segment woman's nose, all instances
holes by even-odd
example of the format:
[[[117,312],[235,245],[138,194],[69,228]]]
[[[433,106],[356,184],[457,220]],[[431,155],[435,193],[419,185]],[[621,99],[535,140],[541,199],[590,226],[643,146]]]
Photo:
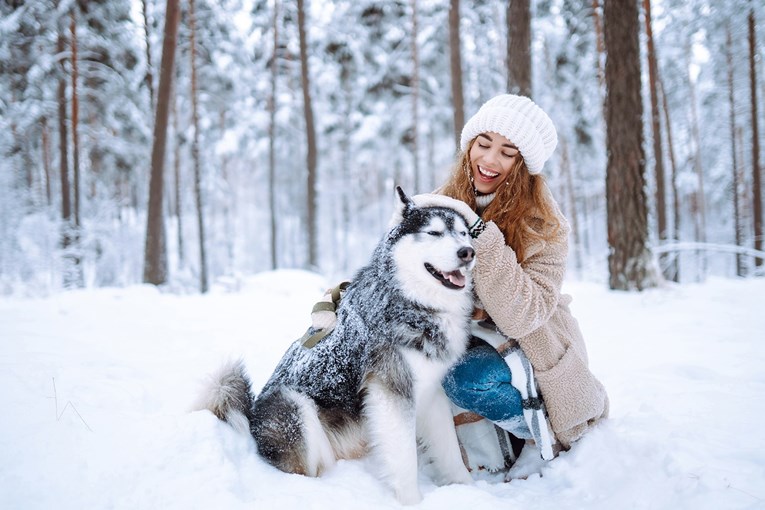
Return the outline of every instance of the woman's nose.
[[[498,151],[493,149],[488,151],[487,152],[484,157],[484,158],[487,162],[488,163],[496,163],[498,160]]]

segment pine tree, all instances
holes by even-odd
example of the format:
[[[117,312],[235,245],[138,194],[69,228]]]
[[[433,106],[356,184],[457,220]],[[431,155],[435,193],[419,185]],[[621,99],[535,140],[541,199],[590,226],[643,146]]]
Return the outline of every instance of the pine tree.
[[[174,70],[175,54],[180,13],[178,0],[167,0],[165,25],[156,114],[154,125],[154,139],[151,156],[151,176],[149,196],[144,263],[144,282],[159,285],[167,282],[167,258],[163,210],[164,165],[169,107]]]
[[[460,16],[460,4],[459,0],[450,0],[449,19],[449,39],[450,55],[451,77],[452,103],[453,109],[455,145],[459,150],[461,132],[465,122],[464,115],[463,83],[461,57]]]
[[[655,286],[657,282],[651,268],[651,256],[648,245],[647,209],[645,191],[645,168],[643,147],[638,8],[637,0],[608,0],[604,6],[604,35],[606,54],[605,74],[607,91],[606,110],[608,161],[606,182],[609,255],[609,287],[616,290],[641,290]]]
[[[190,34],[189,45],[191,80],[190,79],[191,91],[192,119],[193,132],[192,145],[192,158],[194,170],[194,189],[199,247],[199,264],[200,292],[206,294],[209,286],[207,268],[207,258],[204,210],[202,192],[202,178],[200,146],[200,129],[198,99],[196,49],[196,19],[195,0],[189,0],[189,30]]]
[[[750,7],[748,19],[749,63],[752,133],[752,170],[754,242],[755,250],[762,252],[765,239],[765,231],[763,219],[762,191],[759,146],[759,128],[758,111],[756,66],[757,58],[757,49],[756,28],[754,8],[750,0]],[[765,261],[761,256],[756,259],[756,266],[762,266]]]
[[[532,95],[531,71],[532,67],[531,48],[531,9],[529,0],[508,0],[507,5],[507,66],[508,72],[507,89],[510,93],[528,96]]]
[[[311,82],[308,63],[308,46],[307,39],[304,0],[298,0],[297,4],[298,14],[298,27],[300,51],[301,78],[307,150],[306,155],[306,169],[307,175],[306,188],[307,192],[306,219],[308,234],[307,264],[309,268],[318,268],[318,225],[316,193],[317,181],[317,156],[316,137],[311,94]]]

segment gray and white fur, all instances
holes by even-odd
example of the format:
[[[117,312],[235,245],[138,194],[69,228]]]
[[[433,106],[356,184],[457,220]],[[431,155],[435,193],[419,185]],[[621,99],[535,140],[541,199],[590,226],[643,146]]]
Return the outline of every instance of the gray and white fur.
[[[436,470],[439,484],[473,482],[463,462],[453,424],[450,404],[440,384],[447,370],[465,351],[473,302],[470,272],[475,262],[465,219],[451,209],[418,207],[397,187],[399,220],[376,247],[370,263],[357,272],[339,304],[335,329],[310,350],[299,341],[293,343],[258,396],[254,396],[242,361],[222,367],[202,405],[236,428],[253,434],[259,455],[282,471],[317,476],[340,460],[372,455],[381,475],[402,504],[413,504],[422,500],[417,481],[418,445]]]

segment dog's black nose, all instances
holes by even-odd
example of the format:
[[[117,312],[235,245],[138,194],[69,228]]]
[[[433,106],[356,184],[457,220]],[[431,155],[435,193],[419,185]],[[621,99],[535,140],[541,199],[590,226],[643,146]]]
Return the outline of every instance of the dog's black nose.
[[[466,262],[470,262],[474,258],[475,252],[472,247],[463,247],[458,250],[457,255],[459,259]]]

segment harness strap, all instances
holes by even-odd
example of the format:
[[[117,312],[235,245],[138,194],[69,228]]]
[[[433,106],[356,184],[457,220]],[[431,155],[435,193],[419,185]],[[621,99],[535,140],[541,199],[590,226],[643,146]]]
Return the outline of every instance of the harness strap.
[[[320,330],[312,334],[308,334],[311,330],[309,329],[300,340],[305,348],[312,348],[317,344],[333,330],[327,329]]]
[[[336,312],[336,306],[335,302],[319,301],[313,305],[312,313],[324,311],[332,312]]]
[[[347,288],[350,283],[349,281],[344,281],[329,291],[332,301],[320,301],[314,304],[311,313],[320,312],[336,312],[338,305],[343,293]],[[299,340],[305,348],[312,348],[330,333],[334,329],[330,327],[312,332],[313,328],[309,328],[300,340]]]

